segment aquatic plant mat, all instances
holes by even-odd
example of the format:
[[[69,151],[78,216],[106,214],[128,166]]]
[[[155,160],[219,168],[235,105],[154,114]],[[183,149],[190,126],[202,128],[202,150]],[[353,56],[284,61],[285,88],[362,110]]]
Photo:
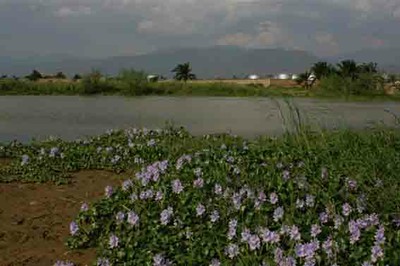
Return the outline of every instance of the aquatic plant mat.
[[[124,265],[400,265],[400,131],[385,129],[356,132],[345,131],[310,133],[303,130],[277,138],[262,138],[251,141],[228,135],[194,137],[181,129],[169,129],[155,131],[143,130],[112,131],[101,136],[70,142],[54,139],[26,144],[9,143],[0,147],[0,228],[0,265]]]

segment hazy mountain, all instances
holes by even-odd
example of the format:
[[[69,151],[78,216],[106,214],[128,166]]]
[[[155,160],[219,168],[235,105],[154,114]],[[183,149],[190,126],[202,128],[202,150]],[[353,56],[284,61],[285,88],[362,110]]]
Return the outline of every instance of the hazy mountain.
[[[20,76],[30,73],[34,68],[46,73],[54,73],[61,71],[70,75],[77,73],[86,73],[96,69],[108,74],[115,74],[124,68],[133,68],[151,73],[161,74],[167,76],[171,76],[171,70],[179,63],[190,62],[194,72],[201,78],[208,78],[221,77],[230,78],[234,75],[241,77],[251,73],[262,75],[281,73],[298,73],[306,70],[314,63],[320,60],[324,60],[304,51],[277,49],[247,49],[231,46],[217,46],[206,48],[178,48],[159,51],[143,55],[110,57],[102,59],[78,58],[67,55],[58,55],[23,58],[13,58],[5,56],[0,56],[0,74],[16,75]],[[384,50],[364,50],[352,53],[340,55],[326,60],[335,63],[343,59],[353,59],[359,62],[377,62],[381,68],[393,72],[400,72],[400,49],[388,49]]]

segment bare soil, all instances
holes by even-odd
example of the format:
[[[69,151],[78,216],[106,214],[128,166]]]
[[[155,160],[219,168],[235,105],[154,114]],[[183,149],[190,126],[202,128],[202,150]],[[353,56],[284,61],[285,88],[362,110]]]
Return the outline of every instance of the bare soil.
[[[105,185],[120,185],[121,177],[115,174],[103,171],[85,171],[74,174],[71,184],[58,186],[49,183],[43,184],[24,184],[20,183],[0,184],[0,266],[13,265],[52,265],[58,260],[70,260],[79,265],[92,265],[95,255],[95,250],[69,251],[64,243],[69,233],[69,224],[79,211],[82,202],[91,202],[103,196]]]

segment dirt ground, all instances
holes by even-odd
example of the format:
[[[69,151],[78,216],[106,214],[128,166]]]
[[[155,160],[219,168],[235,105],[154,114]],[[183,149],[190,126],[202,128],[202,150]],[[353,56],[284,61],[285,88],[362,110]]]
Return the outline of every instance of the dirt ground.
[[[58,260],[70,260],[79,265],[92,265],[95,258],[95,250],[76,251],[72,252],[65,247],[64,242],[69,233],[69,224],[78,212],[83,202],[92,202],[102,196],[106,185],[120,185],[122,177],[103,171],[86,171],[75,174],[71,184],[58,186],[51,184],[24,184],[18,183],[0,184],[0,266],[13,265],[27,265],[31,266],[40,265],[52,265]]]

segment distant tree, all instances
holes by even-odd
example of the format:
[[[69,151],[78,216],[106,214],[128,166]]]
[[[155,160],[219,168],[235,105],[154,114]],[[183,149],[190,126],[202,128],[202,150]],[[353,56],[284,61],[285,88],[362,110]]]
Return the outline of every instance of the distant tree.
[[[186,82],[187,80],[191,80],[196,79],[196,75],[192,73],[192,70],[188,61],[187,63],[181,64],[179,64],[171,71],[175,73],[175,74],[174,78],[177,80],[182,80]]]
[[[35,70],[33,70],[31,74],[25,77],[28,79],[32,81],[37,81],[39,79],[43,78],[41,73],[39,71]]]
[[[313,81],[309,79],[312,75],[312,73],[307,71],[308,72],[301,73],[297,79],[296,78],[296,83],[303,86],[304,87],[308,89],[309,88],[313,85]]]
[[[378,68],[377,63],[373,62],[369,62],[371,63],[365,63],[358,65],[358,72],[361,73],[367,73],[371,74],[378,73]]]
[[[74,82],[75,81],[83,79],[82,78],[82,76],[78,74],[75,74],[73,77]]]
[[[65,74],[62,72],[58,72],[55,76],[55,78],[60,79],[66,79],[67,78]]]
[[[3,75],[2,74],[1,79],[7,79],[9,77],[7,75]]]
[[[337,64],[338,70],[339,75],[345,78],[345,77],[350,78],[354,81],[357,77],[358,72],[359,74],[359,69],[356,62],[353,60],[344,60]]]
[[[311,70],[314,74],[317,80],[321,80],[322,78],[327,77],[331,75],[336,72],[336,71],[335,67],[330,64],[329,64],[326,62],[317,62],[312,66]]]

